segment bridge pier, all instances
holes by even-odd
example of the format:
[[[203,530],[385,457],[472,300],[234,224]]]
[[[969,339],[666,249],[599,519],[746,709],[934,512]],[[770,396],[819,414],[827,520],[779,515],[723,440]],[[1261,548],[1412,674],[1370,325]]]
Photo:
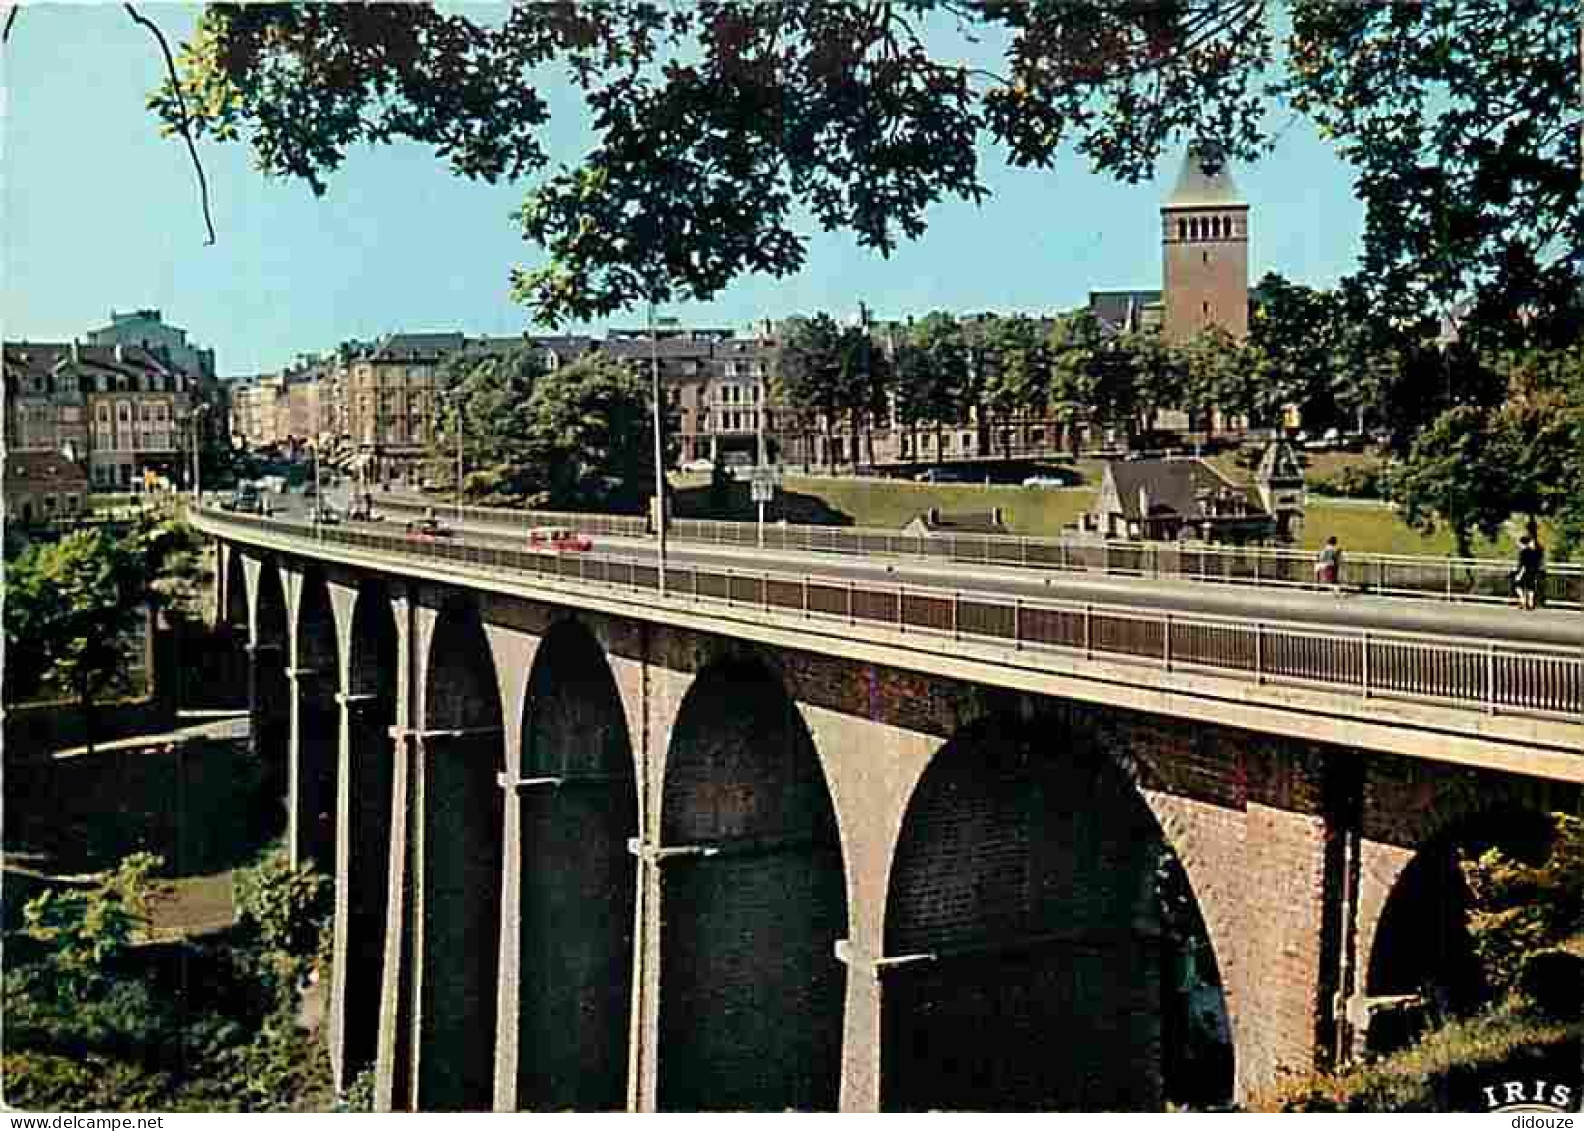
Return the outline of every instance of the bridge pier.
[[[393,773],[388,705],[378,694],[337,694],[340,718],[336,802],[338,836],[335,841],[336,916],[334,922],[330,1046],[334,1081],[338,1089],[345,1088],[355,1076],[375,1063],[382,992],[388,889],[391,873],[390,851]]]
[[[333,678],[314,668],[293,667],[285,671],[289,681],[288,801],[288,856],[293,867],[311,864],[326,873],[335,867],[337,834],[337,771],[340,758],[340,717]]]
[[[409,746],[413,811],[408,815],[411,912],[407,916],[411,952],[404,971],[411,986],[411,1109],[417,1111],[488,1111],[493,1101],[500,918],[502,813],[495,773],[500,732],[497,727],[468,730],[424,731],[398,737]]]
[[[882,1111],[883,1038],[884,990],[881,959],[855,950],[850,939],[836,942],[835,953],[846,969],[846,987],[841,1084],[839,1106],[842,1113],[874,1113]]]

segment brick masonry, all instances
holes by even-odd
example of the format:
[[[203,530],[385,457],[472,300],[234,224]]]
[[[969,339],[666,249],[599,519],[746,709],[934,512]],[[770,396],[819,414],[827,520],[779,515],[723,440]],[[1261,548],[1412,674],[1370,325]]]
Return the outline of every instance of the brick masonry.
[[[1412,856],[1499,799],[1533,808],[1577,808],[1578,788],[1222,727],[1186,726],[1144,713],[1056,699],[544,604],[395,583],[358,594],[392,609],[396,637],[375,665],[349,664],[358,687],[388,689],[396,726],[504,728],[458,752],[433,743],[393,756],[388,932],[381,986],[381,1102],[396,1106],[480,1106],[493,1070],[496,1106],[573,1106],[797,1108],[1044,1107],[1158,1107],[1164,1094],[1161,1009],[1167,944],[1153,906],[1153,866],[1168,849],[1181,863],[1224,990],[1234,1045],[1236,1094],[1245,1099],[1348,1048],[1344,1002],[1362,992],[1382,914]],[[504,804],[496,776],[519,766],[524,776],[591,770],[637,788]],[[269,564],[243,556],[254,640],[275,631]],[[563,981],[542,972],[580,949],[568,940],[603,939]],[[600,991],[601,972],[620,974],[625,951],[631,992]],[[638,862],[615,849],[628,830],[637,838]],[[554,1034],[571,1035],[565,1056],[544,1052]],[[572,1063],[599,1064],[586,1092]]]

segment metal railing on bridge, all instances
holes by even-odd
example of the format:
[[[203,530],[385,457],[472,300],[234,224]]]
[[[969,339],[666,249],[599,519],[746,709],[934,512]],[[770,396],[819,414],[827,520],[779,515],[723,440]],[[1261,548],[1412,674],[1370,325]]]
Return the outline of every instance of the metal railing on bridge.
[[[771,550],[893,556],[1049,570],[1275,587],[1315,588],[1314,556],[1308,551],[1269,547],[1239,547],[1189,543],[1101,541],[1013,536],[948,534],[918,535],[873,528],[809,525],[765,524],[762,547]],[[1344,550],[1341,582],[1349,591],[1391,596],[1430,597],[1453,601],[1504,602],[1512,600],[1512,563],[1494,559],[1376,554]],[[497,507],[463,507],[464,520],[525,528],[544,525],[567,526],[592,535],[648,537],[646,518],[572,512],[520,511]],[[672,536],[680,541],[745,548],[760,546],[760,529],[752,522],[673,519]],[[1584,565],[1549,564],[1542,579],[1541,603],[1551,606],[1584,609]],[[380,505],[400,511],[422,511],[428,504],[386,499]],[[456,507],[435,507],[441,515],[458,513]]]
[[[805,573],[707,568],[673,564],[667,566],[668,596],[686,601],[720,603],[743,610],[788,613],[807,619],[866,625],[1030,651],[1049,650],[1167,670],[1202,671],[1264,683],[1305,685],[1370,698],[1405,699],[1505,714],[1579,719],[1584,713],[1584,656],[1578,649],[1498,640],[1458,643],[1431,635],[1119,608],[1100,604],[1012,598],[974,592],[854,581]],[[594,553],[561,553],[412,538],[357,529],[320,528],[317,534],[269,520],[205,511],[215,526],[296,536],[311,550],[316,543],[472,566],[486,570],[648,592],[658,589],[658,571],[653,564]]]

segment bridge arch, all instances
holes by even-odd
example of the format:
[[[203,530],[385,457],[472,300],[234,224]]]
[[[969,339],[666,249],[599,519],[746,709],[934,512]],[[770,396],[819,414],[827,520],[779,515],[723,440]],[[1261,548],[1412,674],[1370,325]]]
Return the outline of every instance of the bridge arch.
[[[1054,721],[994,715],[962,727],[935,755],[909,799],[893,861],[885,917],[881,1041],[881,1105],[883,1110],[1096,1110],[1158,1108],[1170,1093],[1163,1044],[1181,1037],[1174,994],[1180,934],[1198,935],[1197,956],[1219,983],[1191,884],[1126,765],[1082,740],[1066,739]],[[1231,1092],[1230,1059],[1213,1067],[1221,1099]]]
[[[289,674],[293,681],[296,741],[292,782],[294,833],[292,840],[300,855],[312,861],[321,872],[333,873],[336,859],[336,806],[339,763],[339,711],[336,697],[340,682],[338,631],[325,576],[312,564],[301,574],[294,631],[295,665]]]
[[[530,671],[521,722],[521,764],[505,803],[520,805],[520,885],[515,917],[509,907],[506,930],[518,932],[517,956],[516,1103],[520,1109],[620,1110],[626,1101],[632,982],[636,873],[627,842],[637,835],[637,798],[633,748],[616,682],[601,645],[582,623],[569,617],[555,622],[539,642]]]
[[[422,955],[418,1004],[420,1034],[417,1106],[423,1110],[488,1110],[492,1107],[501,903],[503,803],[499,775],[505,768],[501,702],[493,659],[475,603],[455,597],[438,610],[428,644],[421,694],[419,829]]]
[[[661,898],[658,1105],[663,1110],[832,1110],[838,1101],[846,973],[835,957],[835,943],[848,933],[846,885],[831,795],[809,729],[780,677],[758,660],[730,656],[700,671],[682,701],[667,750],[659,818],[661,851],[672,853],[661,866]]]
[[[390,733],[397,719],[398,632],[388,587],[376,578],[361,582],[353,601],[347,648],[346,689],[342,696],[342,717],[345,730],[344,779],[338,782],[341,844],[337,864],[338,932],[335,974],[340,984],[342,1080],[347,1082],[374,1064],[383,987],[389,887],[395,750]]]
[[[284,800],[287,791],[290,736],[291,688],[287,673],[289,660],[288,613],[279,565],[275,559],[267,557],[258,561],[252,604],[250,683],[250,708],[255,756],[259,759],[265,781],[266,796]],[[271,827],[278,828],[281,817],[277,816]]]
[[[1461,864],[1494,847],[1513,859],[1533,864],[1543,862],[1552,850],[1554,827],[1542,806],[1499,795],[1442,825],[1397,871],[1363,953],[1363,996],[1376,1002],[1409,999],[1407,1010],[1386,1009],[1372,1018],[1365,1037],[1367,1051],[1387,1052],[1412,1040],[1423,1015],[1418,1002],[1437,1013],[1464,1013],[1488,1000],[1490,989],[1467,923],[1474,901]]]

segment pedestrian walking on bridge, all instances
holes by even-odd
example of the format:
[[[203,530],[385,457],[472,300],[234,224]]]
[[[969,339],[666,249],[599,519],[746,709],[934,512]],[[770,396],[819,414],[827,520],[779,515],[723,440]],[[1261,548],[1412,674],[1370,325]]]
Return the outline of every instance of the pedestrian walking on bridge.
[[[1521,538],[1516,565],[1512,575],[1513,590],[1521,608],[1532,610],[1537,607],[1538,594],[1543,573],[1544,552],[1537,538],[1526,534]]]
[[[1340,597],[1342,591],[1340,577],[1342,554],[1336,535],[1327,537],[1326,542],[1317,555],[1314,567],[1315,576],[1317,584],[1331,586],[1334,593]]]

